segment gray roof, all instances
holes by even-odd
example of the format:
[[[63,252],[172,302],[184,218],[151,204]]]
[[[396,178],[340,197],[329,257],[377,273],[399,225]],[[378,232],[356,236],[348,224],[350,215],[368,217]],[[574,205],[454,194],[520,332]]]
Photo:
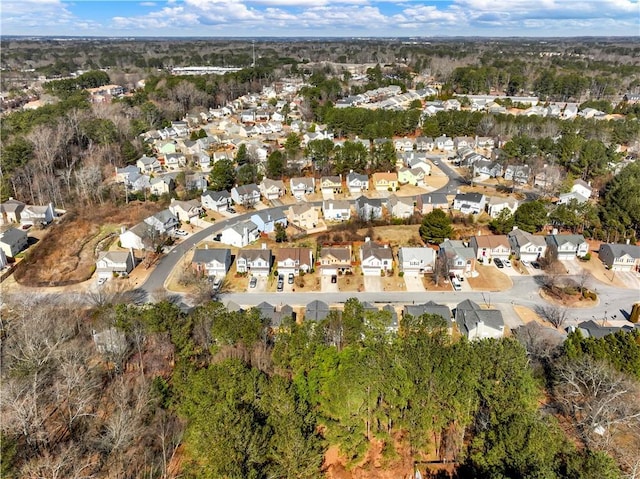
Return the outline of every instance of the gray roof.
[[[363,205],[367,204],[373,207],[378,208],[382,208],[382,200],[378,198],[369,198],[363,195],[357,198],[355,204],[356,204],[356,208],[360,209]]]
[[[456,201],[472,203],[480,203],[483,199],[484,197],[485,196],[479,193],[460,193],[455,196]]]
[[[537,236],[525,231],[519,229],[515,229],[510,232],[507,235],[510,241],[513,239],[518,247],[520,247],[529,243],[538,246],[546,246],[546,241],[544,236]]]
[[[270,209],[267,211],[258,211],[251,216],[256,216],[261,219],[264,224],[271,221],[277,221],[282,220],[286,218],[286,216],[282,210],[283,209]]]
[[[405,246],[399,248],[398,252],[399,260],[401,263],[409,261],[412,259],[420,260],[426,262],[433,261],[435,258],[435,250],[431,248],[425,247],[403,247]]]
[[[152,217],[157,219],[158,220],[163,223],[165,223],[169,221],[178,221],[178,219],[169,209],[165,209],[153,215]]]
[[[0,233],[0,241],[5,244],[9,245],[13,245],[23,240],[27,235],[26,231],[20,230],[12,227]]]
[[[250,184],[246,185],[242,185],[235,187],[235,189],[239,195],[250,195],[255,193],[259,193],[259,187],[255,184]]]
[[[270,249],[243,249],[238,251],[237,259],[243,258],[249,261],[253,261],[259,258],[264,260],[270,263],[271,261],[272,254]]]
[[[424,314],[436,315],[442,317],[446,321],[448,325],[451,323],[451,311],[448,306],[439,304],[432,301],[418,305],[406,305],[403,311],[403,315],[409,315],[414,317],[418,317]]]
[[[366,241],[361,247],[361,253],[363,258],[375,257],[381,259],[393,259],[392,249],[379,244],[373,241]]]
[[[360,174],[355,172],[351,172],[347,175],[346,179],[347,183],[348,184],[355,180],[359,180],[359,181],[367,183],[368,181],[368,175],[364,174]]]
[[[449,204],[448,200],[445,194],[437,193],[426,193],[419,196],[421,200],[425,204]]]
[[[26,205],[26,204],[17,200],[11,198],[6,201],[0,204],[0,213],[5,212],[12,212],[21,211]]]
[[[244,229],[247,227],[248,231],[252,231],[258,228],[256,224],[253,221],[247,220],[228,227],[227,229],[232,229],[241,235],[244,234]]]
[[[336,210],[339,209],[343,209],[348,210],[350,209],[350,205],[349,201],[345,200],[324,200],[323,203],[323,210],[327,210],[327,206],[332,205],[332,209]]]
[[[202,196],[206,196],[210,197],[213,201],[219,201],[223,199],[228,199],[230,198],[230,194],[229,192],[225,190],[219,191],[214,191],[208,190],[204,192]]]
[[[545,240],[550,244],[554,244],[560,246],[569,243],[576,245],[579,245],[585,243],[585,239],[583,235],[575,234],[559,234],[555,235],[548,235]]]
[[[629,332],[638,327],[633,325],[619,327],[607,326],[601,326],[596,322],[592,320],[588,320],[580,323],[577,328],[582,333],[584,337],[591,337],[597,339],[599,339],[611,334],[615,334],[616,332],[621,331]]]
[[[476,257],[473,247],[465,246],[463,242],[458,240],[447,240],[439,245],[440,249],[448,256],[455,255],[453,256],[458,256],[464,259],[471,259]]]
[[[499,310],[482,310],[474,301],[466,300],[459,304],[456,309],[455,319],[461,333],[468,337],[470,331],[476,327],[479,322],[483,322],[487,326],[497,330],[502,330],[504,327],[504,322],[502,314]]]
[[[308,304],[306,308],[304,320],[319,321],[325,319],[329,315],[330,309],[327,303],[317,300],[315,300]]]
[[[603,249],[607,249],[611,251],[613,257],[616,258],[622,257],[626,254],[633,258],[637,259],[640,258],[640,246],[623,244],[601,244],[600,249],[601,253]]]
[[[351,262],[351,249],[347,246],[337,246],[335,247],[323,247],[320,254],[320,258],[325,258],[328,256],[333,256],[338,260],[342,262]]]
[[[231,253],[231,249],[220,249],[213,248],[209,249],[195,249],[192,262],[199,264],[209,263],[215,261],[220,263],[225,264],[230,261]]]

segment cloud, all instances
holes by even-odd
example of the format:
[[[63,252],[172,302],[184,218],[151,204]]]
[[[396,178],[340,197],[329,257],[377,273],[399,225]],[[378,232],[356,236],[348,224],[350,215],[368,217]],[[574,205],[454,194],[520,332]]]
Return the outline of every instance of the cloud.
[[[2,0],[0,7],[0,22],[3,34],[24,34],[45,35],[49,34],[64,35],[72,35],[94,31],[101,26],[95,21],[75,16],[70,9],[70,6],[58,0]]]
[[[140,2],[139,5],[145,7],[156,7],[158,3],[147,1],[143,2]]]

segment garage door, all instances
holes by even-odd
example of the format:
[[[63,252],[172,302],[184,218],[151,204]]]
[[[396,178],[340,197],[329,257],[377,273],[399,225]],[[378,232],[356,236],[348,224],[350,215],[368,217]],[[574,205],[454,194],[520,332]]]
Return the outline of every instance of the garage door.
[[[326,276],[337,275],[338,273],[337,268],[322,268],[322,272],[320,273],[324,276]]]
[[[558,253],[558,259],[561,261],[570,260],[575,259],[575,255],[568,253],[563,253],[565,254],[560,253],[559,255]]]

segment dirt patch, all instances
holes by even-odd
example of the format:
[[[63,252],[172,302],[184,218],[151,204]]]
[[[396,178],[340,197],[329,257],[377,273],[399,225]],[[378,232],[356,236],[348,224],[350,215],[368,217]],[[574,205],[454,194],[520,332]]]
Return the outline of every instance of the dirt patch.
[[[88,280],[95,271],[96,247],[101,241],[103,246],[110,241],[106,239],[111,235],[115,243],[121,226],[130,227],[161,210],[163,205],[150,202],[132,202],[125,206],[110,204],[68,211],[59,222],[52,224],[48,229],[46,236],[27,252],[24,259],[16,269],[14,274],[17,282],[22,285],[39,287],[54,286],[62,286],[79,283]]]
[[[548,326],[548,323],[543,320],[538,313],[527,307],[519,305],[514,305],[513,308],[516,313],[522,321],[522,322],[526,324],[530,322],[535,322],[543,326]]]
[[[595,307],[598,303],[598,299],[592,300],[585,298],[580,294],[567,294],[563,292],[557,292],[552,295],[543,288],[540,290],[540,294],[543,299],[548,302],[559,306],[563,306],[571,308],[590,308]]]
[[[423,280],[423,284],[426,290],[433,291],[454,291],[450,282],[445,282],[442,277],[437,285],[434,282],[433,275],[424,275],[422,279]]]
[[[600,259],[598,253],[591,252],[591,259],[587,261],[579,261],[580,266],[586,271],[587,271],[597,280],[607,285],[623,288],[633,288],[634,286],[627,283],[620,278],[616,273],[605,268],[605,266]]]
[[[390,276],[386,276],[382,277],[382,281],[383,291],[407,291],[406,284],[403,278],[401,278],[394,274],[394,275]]]
[[[373,231],[372,240],[387,243],[394,247],[410,245],[412,244],[418,246],[423,244],[419,234],[419,229],[420,225],[416,224],[417,225],[397,225],[381,226],[370,228],[363,228],[358,230],[358,234],[365,236]]]
[[[472,289],[483,291],[504,291],[510,289],[513,285],[512,281],[508,276],[501,272],[496,267],[489,265],[476,265],[476,271],[480,274],[476,277],[469,277],[467,280]]]
[[[358,273],[359,274],[347,275],[338,275],[338,285],[339,291],[344,292],[360,292],[364,291],[364,277]]]

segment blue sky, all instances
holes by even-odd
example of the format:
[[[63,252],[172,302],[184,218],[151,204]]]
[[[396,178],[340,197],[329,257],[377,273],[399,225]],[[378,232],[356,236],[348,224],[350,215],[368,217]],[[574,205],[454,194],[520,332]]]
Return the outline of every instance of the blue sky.
[[[302,36],[404,36],[535,36],[640,36],[640,0],[449,0],[445,1],[417,0],[180,0],[158,1],[26,0],[0,0],[0,26],[3,35],[148,36],[221,36],[225,37]]]

